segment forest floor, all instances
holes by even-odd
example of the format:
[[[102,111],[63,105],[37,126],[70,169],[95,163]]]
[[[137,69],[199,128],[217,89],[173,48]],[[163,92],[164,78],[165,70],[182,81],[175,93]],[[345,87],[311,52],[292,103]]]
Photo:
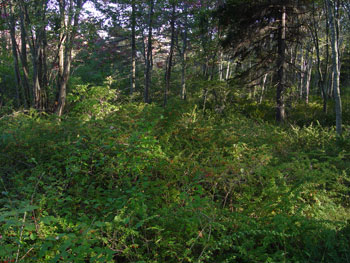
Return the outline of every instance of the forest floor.
[[[233,108],[220,114],[209,111],[204,113],[198,105],[172,100],[166,108],[136,103],[118,106],[113,112],[97,118],[85,118],[68,116],[59,121],[57,117],[34,112],[1,117],[0,125],[0,262],[257,262],[350,262],[350,140],[350,129],[345,125],[343,137],[337,137],[334,128],[315,123],[304,126],[286,124],[281,126],[260,119],[260,109],[248,110],[254,114],[247,115]]]

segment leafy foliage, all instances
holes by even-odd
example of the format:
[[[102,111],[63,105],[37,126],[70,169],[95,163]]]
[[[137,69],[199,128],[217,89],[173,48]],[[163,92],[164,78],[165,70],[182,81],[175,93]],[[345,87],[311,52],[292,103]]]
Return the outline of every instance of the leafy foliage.
[[[245,117],[232,107],[220,113],[209,108],[205,111],[195,104],[172,100],[166,108],[135,103],[109,108],[109,92],[104,93],[104,87],[89,88],[79,85],[70,96],[72,115],[61,120],[53,116],[32,112],[2,117],[0,121],[0,171],[1,177],[0,260],[18,259],[24,262],[322,262],[348,262],[350,248],[349,213],[349,179],[350,160],[346,150],[350,144],[336,137],[334,130],[319,125],[284,127]],[[95,110],[90,117],[86,118],[88,109]],[[105,104],[96,103],[100,98],[106,98]],[[80,102],[81,95],[91,98]],[[102,114],[100,109],[109,109]]]

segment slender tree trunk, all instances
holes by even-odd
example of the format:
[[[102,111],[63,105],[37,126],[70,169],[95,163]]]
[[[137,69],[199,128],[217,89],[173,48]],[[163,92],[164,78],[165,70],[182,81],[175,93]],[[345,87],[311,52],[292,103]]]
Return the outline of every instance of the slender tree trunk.
[[[175,29],[176,9],[176,4],[174,0],[172,3],[172,12],[170,25],[171,27],[171,38],[170,49],[169,53],[167,66],[166,71],[166,83],[164,91],[164,106],[166,106],[168,93],[170,90],[170,85],[172,66],[173,57],[175,42]]]
[[[228,61],[226,72],[225,80],[227,81],[229,79],[231,67],[231,63],[232,62]]]
[[[39,64],[39,60],[40,46],[35,46],[32,51],[33,71],[33,83],[34,107],[37,109],[42,109],[42,105],[41,94],[42,92],[39,79],[39,70],[38,66]]]
[[[278,32],[278,60],[277,64],[278,70],[278,80],[276,98],[277,105],[276,110],[276,121],[282,123],[285,119],[285,105],[283,95],[284,97],[285,83],[285,69],[286,59],[285,55],[286,51],[286,6],[284,5],[282,6],[281,15],[281,21]]]
[[[63,110],[65,105],[66,93],[66,85],[64,82],[65,55],[65,50],[67,38],[67,34],[66,29],[67,31],[66,18],[66,1],[64,0],[59,0],[60,22],[59,40],[60,39],[58,54],[58,67],[57,88],[58,86],[57,94],[57,98],[55,104],[56,108],[55,109],[55,113],[59,116],[63,115]]]
[[[47,63],[48,60],[47,55],[47,49],[48,45],[47,40],[46,30],[45,29],[45,33],[43,37],[42,47],[42,55],[41,53],[42,59],[42,85],[46,90],[45,94],[46,92],[47,94],[47,88],[49,84],[48,70]]]
[[[303,96],[304,80],[306,67],[305,64],[303,51],[303,47],[301,45],[300,54],[300,68],[299,85],[299,97],[301,100]]]
[[[342,134],[342,107],[340,93],[340,82],[339,59],[339,51],[338,49],[339,45],[338,40],[339,40],[337,32],[339,32],[338,24],[336,19],[334,1],[327,0],[327,2],[329,13],[329,21],[331,36],[332,53],[333,67],[333,84],[335,104],[336,120],[336,126],[337,134],[340,135]]]
[[[11,3],[10,9],[11,13],[9,15],[10,19],[9,23],[10,31],[11,43],[13,59],[14,59],[14,68],[16,84],[15,87],[15,99],[17,107],[20,107],[21,103],[20,95],[21,85],[21,77],[19,67],[18,55],[17,50],[16,33],[14,11],[14,7]]]
[[[148,43],[147,47],[146,66],[145,83],[144,98],[144,102],[146,103],[150,103],[149,93],[151,84],[152,66],[152,61],[151,63],[153,47],[152,46],[152,36],[153,24],[154,0],[149,0],[149,12],[148,33]]]
[[[136,31],[136,7],[135,0],[132,0],[132,12],[131,17],[132,35],[131,39],[132,53],[132,60],[131,79],[131,83],[130,94],[132,95],[133,93],[136,89]]]
[[[221,51],[220,55],[220,59],[219,74],[219,80],[220,82],[223,81],[223,65],[224,61],[223,56],[223,52]]]
[[[30,48],[32,63],[33,71],[32,78],[33,84],[32,88],[33,100],[33,105],[36,109],[43,110],[45,106],[46,95],[40,84],[40,57],[42,50],[42,45],[44,36],[46,32],[45,31],[46,13],[48,1],[46,0],[42,0],[36,7],[34,16],[41,19],[34,26],[33,22],[32,22],[25,5],[22,2],[21,7],[21,12],[23,12],[24,19],[22,20],[27,24],[22,26],[29,28],[29,34],[22,34],[25,35]],[[27,59],[23,56],[21,56],[23,61]],[[25,72],[27,70],[24,68]]]
[[[32,90],[30,89],[29,80],[29,69],[28,65],[27,46],[27,35],[25,25],[24,16],[24,12],[22,8],[22,6],[21,5],[19,11],[20,15],[20,19],[21,37],[21,48],[20,57],[22,66],[23,76],[23,83],[25,91],[26,99],[26,104],[29,105],[33,97]]]
[[[307,64],[308,63],[306,68],[307,72],[305,82],[306,80],[305,87],[305,101],[307,105],[309,102],[310,85],[311,81],[312,74],[313,62],[313,54],[314,50],[313,49],[310,55],[309,53],[308,60]]]
[[[58,103],[55,111],[58,116],[62,116],[64,108],[66,103],[66,99],[67,87],[70,76],[72,58],[73,42],[76,35],[79,20],[80,10],[83,4],[82,0],[76,0],[75,10],[74,11],[73,0],[70,0],[68,15],[68,21],[64,33],[63,39],[61,39],[61,43],[66,39],[65,45],[62,44],[63,52],[60,48],[60,56],[61,58],[59,64],[60,69],[60,74],[62,74],[59,78],[60,81],[59,86],[59,94]],[[66,16],[61,15],[61,19]],[[72,29],[68,28],[72,25]],[[62,25],[65,23],[61,21]],[[63,54],[63,60],[62,57],[62,52]],[[63,73],[62,70],[62,65],[63,67]]]
[[[261,86],[261,91],[259,99],[259,104],[263,103],[262,102],[265,90],[265,87],[268,74],[267,73],[263,76]]]
[[[187,95],[186,88],[186,62],[187,46],[187,42],[188,22],[188,6],[185,2],[184,10],[185,16],[184,24],[183,41],[181,56],[182,69],[181,72],[181,98],[184,100],[186,100]]]

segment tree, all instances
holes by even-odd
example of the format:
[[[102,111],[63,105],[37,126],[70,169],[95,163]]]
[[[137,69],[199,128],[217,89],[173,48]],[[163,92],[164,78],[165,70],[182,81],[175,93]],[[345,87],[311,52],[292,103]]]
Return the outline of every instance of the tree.
[[[67,85],[69,80],[71,68],[73,43],[77,32],[77,28],[79,21],[79,17],[82,6],[86,0],[69,0],[69,4],[65,0],[59,0],[60,20],[61,27],[59,37],[60,35],[59,50],[59,63],[58,86],[59,92],[57,105],[55,111],[58,116],[62,116],[66,101]]]
[[[177,1],[173,0],[171,2],[171,16],[170,20],[171,36],[170,48],[168,57],[166,65],[167,65],[166,69],[166,73],[165,77],[166,83],[164,90],[164,107],[167,103],[167,100],[168,92],[170,89],[170,84],[172,67],[173,59],[175,44],[175,34],[176,6],[176,2]]]
[[[331,34],[332,58],[333,82],[334,96],[335,102],[336,122],[336,126],[337,134],[340,135],[342,134],[342,106],[340,94],[340,73],[339,50],[339,21],[337,17],[337,12],[339,12],[339,1],[326,0],[327,7],[329,15],[328,17],[329,21],[329,25]]]
[[[230,50],[232,57],[241,62],[248,60],[251,65],[240,75],[241,79],[251,84],[262,78],[267,74],[277,72],[273,84],[276,88],[276,122],[283,122],[285,118],[285,100],[284,95],[291,83],[289,71],[294,67],[287,67],[288,58],[292,55],[287,51],[294,45],[300,42],[301,37],[304,33],[302,26],[305,22],[304,19],[309,3],[308,1],[296,1],[292,0],[274,1],[261,0],[257,1],[235,0],[229,0],[224,6],[220,8],[216,14],[223,29],[223,44],[225,48]],[[252,72],[255,72],[254,77]]]
[[[152,56],[153,48],[152,43],[153,39],[153,28],[154,4],[154,0],[149,0],[148,3],[148,7],[149,11],[148,16],[148,32],[147,49],[146,58],[145,65],[146,63],[145,74],[145,79],[144,98],[144,102],[146,103],[150,103],[150,97],[149,93],[151,85],[152,71]]]
[[[136,87],[136,43],[136,4],[135,0],[132,0],[132,5],[131,24],[131,29],[132,33],[131,38],[132,57],[131,80],[131,88],[130,92],[131,94],[135,91]]]

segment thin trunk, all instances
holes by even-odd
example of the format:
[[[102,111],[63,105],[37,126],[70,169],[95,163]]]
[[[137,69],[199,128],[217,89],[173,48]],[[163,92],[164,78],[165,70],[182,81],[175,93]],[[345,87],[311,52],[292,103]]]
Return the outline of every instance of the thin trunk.
[[[25,91],[26,99],[26,104],[30,105],[29,104],[33,97],[32,90],[31,91],[28,79],[29,81],[29,69],[28,65],[27,46],[27,35],[25,25],[24,16],[24,12],[22,8],[21,7],[19,11],[20,13],[20,18],[21,38],[21,48],[20,57],[22,66],[23,76],[23,83]]]
[[[46,30],[45,29],[45,33],[43,37],[43,41],[42,46],[43,46],[42,51],[42,85],[46,90],[49,84],[48,72],[47,61],[48,61],[47,54],[47,49],[48,45],[47,40]],[[46,92],[47,94],[47,89]]]
[[[300,58],[300,68],[299,85],[299,98],[301,99],[303,97],[303,93],[304,81],[306,67],[304,59],[303,49],[301,45],[301,48],[300,53],[301,51]]]
[[[25,35],[30,48],[31,55],[32,61],[33,72],[32,77],[33,84],[32,88],[33,98],[33,106],[37,109],[42,110],[45,108],[46,100],[46,95],[40,84],[40,71],[39,67],[40,61],[40,55],[42,51],[42,47],[43,39],[45,33],[44,26],[46,19],[47,1],[43,0],[40,4],[36,6],[35,16],[42,19],[35,26],[33,29],[34,24],[32,22],[29,15],[28,10],[25,5],[20,6],[23,13],[24,17],[25,28],[27,26],[29,29],[29,34]],[[25,60],[24,56],[22,60]],[[33,30],[35,29],[35,33]]]
[[[229,61],[228,60],[228,65],[227,66],[225,80],[227,81],[229,79],[230,73],[231,62]]]
[[[63,110],[65,105],[66,93],[66,85],[64,81],[65,56],[65,50],[67,38],[66,32],[67,28],[66,22],[66,11],[65,13],[66,5],[65,0],[59,0],[60,22],[59,40],[60,39],[58,54],[58,70],[57,85],[58,89],[57,92],[57,96],[55,104],[56,108],[55,109],[55,113],[59,116],[63,115]]]
[[[136,7],[135,0],[132,0],[132,12],[131,17],[132,35],[131,39],[132,53],[132,60],[131,79],[131,83],[130,94],[132,95],[133,93],[136,89],[136,31]]]
[[[263,103],[262,102],[265,90],[265,87],[268,74],[266,73],[263,78],[262,81],[261,87],[261,91],[259,99],[259,104]]]
[[[221,52],[220,55],[220,59],[219,74],[219,80],[222,81],[223,81],[223,62],[224,64],[223,56],[223,52]]]
[[[312,60],[314,50],[314,48],[311,53],[311,54],[308,55],[309,58],[307,63],[308,63],[306,68],[304,68],[308,71],[306,72],[305,87],[305,101],[307,105],[309,102],[310,85],[311,81],[312,72],[313,62],[313,58]]]
[[[59,85],[59,93],[58,104],[55,111],[58,116],[62,116],[66,101],[67,87],[70,75],[72,58],[73,42],[76,35],[79,20],[80,10],[83,4],[82,0],[77,0],[76,2],[75,11],[73,11],[74,7],[73,6],[73,0],[70,0],[70,4],[69,6],[67,27],[65,28],[64,37],[66,40],[65,46],[61,45],[64,49],[63,66],[63,75],[62,73]],[[72,29],[68,29],[70,25],[72,25]],[[60,61],[60,68],[62,65],[62,61]],[[73,25],[72,23],[73,20]]]
[[[172,12],[170,25],[171,27],[171,38],[170,49],[169,53],[167,66],[166,71],[166,83],[164,91],[164,106],[166,106],[168,93],[170,89],[170,85],[172,66],[173,57],[175,42],[175,31],[176,5],[175,1],[173,1],[172,6]]]
[[[187,43],[188,23],[188,6],[185,2],[184,10],[185,18],[184,23],[183,42],[181,54],[181,62],[182,66],[181,75],[181,98],[184,100],[186,100],[186,95],[187,97],[186,90],[186,67],[187,47]]]
[[[333,67],[333,84],[335,104],[336,120],[336,126],[337,134],[340,135],[342,134],[342,107],[340,93],[340,82],[339,59],[339,51],[338,49],[339,45],[338,40],[339,38],[337,32],[339,32],[338,24],[335,13],[335,7],[332,0],[327,0],[327,2],[329,13],[329,20],[331,36],[332,53]]]
[[[276,96],[276,101],[277,105],[276,110],[276,121],[280,123],[284,121],[285,119],[285,105],[283,95],[285,88],[285,69],[286,59],[285,55],[286,51],[286,7],[284,4],[281,11],[281,21],[278,32],[278,60],[277,64],[278,70],[278,80]]]
[[[329,68],[330,70],[329,63],[330,56],[329,51],[329,34],[330,36],[329,29],[329,19],[328,12],[327,3],[325,3],[325,9],[324,7],[326,14],[326,44],[325,46],[326,54],[323,78],[322,83],[321,82],[322,87],[323,105],[323,112],[326,113],[327,113],[327,102],[329,97],[327,91],[329,79]]]
[[[144,102],[146,103],[150,103],[149,93],[151,84],[152,66],[152,60],[151,62],[152,57],[152,53],[153,49],[152,44],[152,40],[153,22],[154,0],[150,0],[149,3],[149,12],[148,33],[148,43],[147,47],[146,66],[145,83],[144,98]]]
[[[33,83],[34,107],[37,109],[42,109],[42,105],[41,94],[42,92],[39,79],[39,67],[38,69],[39,60],[40,46],[36,46],[32,51],[33,69]]]
[[[17,47],[16,36],[16,31],[15,26],[16,28],[15,22],[14,11],[14,7],[12,4],[10,7],[11,13],[9,14],[10,18],[9,24],[10,30],[11,43],[12,49],[12,53],[14,60],[14,68],[16,84],[15,87],[15,99],[17,107],[20,107],[21,103],[20,95],[21,85],[21,77],[19,67],[18,55],[16,45]],[[24,98],[22,98],[23,100],[24,102]]]

